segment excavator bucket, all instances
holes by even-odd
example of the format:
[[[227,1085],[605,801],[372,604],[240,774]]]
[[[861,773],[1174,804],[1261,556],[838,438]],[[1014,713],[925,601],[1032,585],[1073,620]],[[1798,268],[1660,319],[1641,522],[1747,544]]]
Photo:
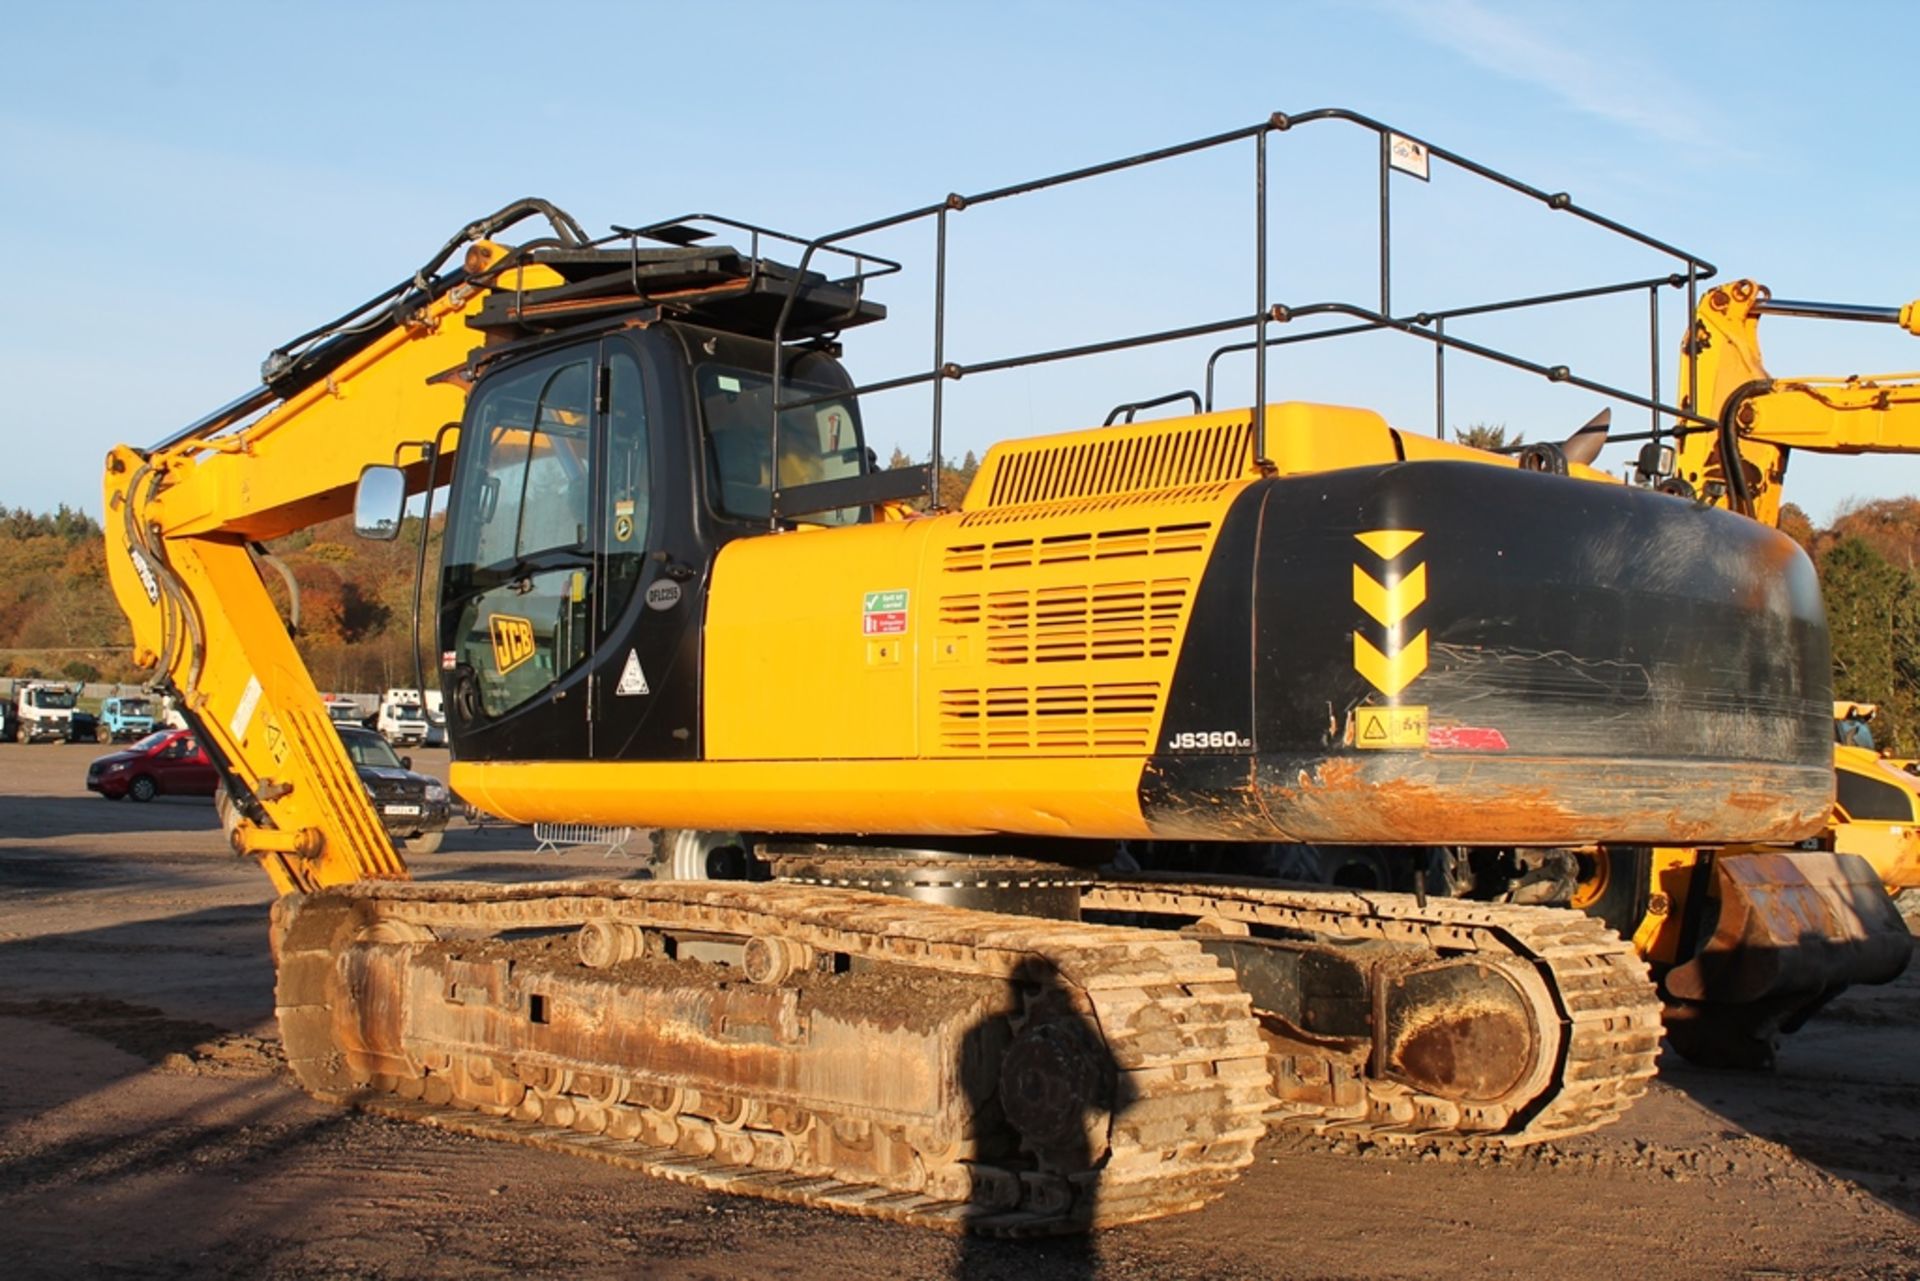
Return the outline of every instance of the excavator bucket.
[[[1718,916],[1710,937],[1694,957],[1665,975],[1669,1036],[1685,1057],[1714,1066],[1770,1067],[1778,1034],[1795,1030],[1823,1004],[1851,984],[1890,982],[1906,969],[1914,941],[1871,865],[1861,856],[1823,851],[1775,851],[1723,855],[1715,860],[1710,903],[1717,902]]]

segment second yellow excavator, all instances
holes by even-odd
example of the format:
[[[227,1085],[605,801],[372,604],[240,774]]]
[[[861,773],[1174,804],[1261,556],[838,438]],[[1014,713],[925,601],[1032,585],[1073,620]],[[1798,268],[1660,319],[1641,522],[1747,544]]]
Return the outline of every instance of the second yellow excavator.
[[[1856,700],[1834,703],[1836,800],[1823,831],[1791,850],[1738,848],[1715,854],[1659,848],[1646,855],[1652,874],[1647,913],[1631,930],[1661,981],[1675,1045],[1701,1061],[1758,1067],[1770,1063],[1778,1034],[1796,1029],[1850,981],[1885,981],[1903,969],[1908,949],[1890,923],[1871,961],[1850,974],[1838,973],[1814,947],[1764,946],[1762,939],[1793,940],[1810,932],[1792,907],[1758,892],[1725,896],[1707,882],[1702,866],[1760,887],[1810,873],[1824,876],[1886,917],[1871,886],[1877,880],[1891,896],[1920,892],[1920,777],[1874,750],[1864,725],[1876,708]],[[1668,455],[1651,442],[1641,463],[1642,477],[1663,490],[1778,527],[1788,462],[1793,450],[1850,455],[1920,453],[1920,380],[1911,374],[1776,378],[1767,372],[1760,346],[1760,324],[1768,315],[1889,326],[1920,333],[1920,304],[1891,307],[1775,299],[1764,285],[1744,279],[1713,288],[1703,295],[1682,345],[1683,404],[1706,408],[1708,420],[1676,428]],[[1845,926],[1842,917],[1817,920],[1827,931]]]

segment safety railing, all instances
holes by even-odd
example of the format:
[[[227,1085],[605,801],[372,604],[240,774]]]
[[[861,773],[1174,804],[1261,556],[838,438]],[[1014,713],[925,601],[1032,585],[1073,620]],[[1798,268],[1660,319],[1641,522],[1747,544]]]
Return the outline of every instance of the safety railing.
[[[531,826],[537,843],[535,854],[558,853],[565,849],[592,848],[602,849],[604,857],[610,858],[627,852],[627,846],[636,831],[630,826],[605,826],[580,823],[559,823],[537,822]]]
[[[1684,290],[1689,318],[1697,305],[1699,286],[1716,273],[1711,262],[1585,207],[1563,191],[1547,191],[1407,132],[1351,111],[1329,108],[1294,114],[1277,113],[1255,124],[1136,155],[972,194],[950,194],[944,199],[804,241],[800,260],[773,334],[778,348],[803,281],[819,254],[861,255],[849,242],[916,223],[932,222],[934,243],[931,366],[833,394],[865,396],[912,387],[931,388],[930,457],[923,493],[937,497],[943,427],[943,386],[962,378],[1241,331],[1250,336],[1217,349],[1207,361],[1205,407],[1212,408],[1215,366],[1226,354],[1253,352],[1253,399],[1256,461],[1271,468],[1265,437],[1268,349],[1368,332],[1393,331],[1433,346],[1436,424],[1444,430],[1448,353],[1488,360],[1647,409],[1648,431],[1614,436],[1614,440],[1660,439],[1667,422],[1711,425],[1687,406],[1699,403],[1693,387],[1680,405],[1665,398],[1659,331],[1659,296],[1662,289]],[[1200,323],[1128,334],[1093,342],[963,363],[949,359],[946,289],[950,223],[961,214],[988,204],[1235,145],[1251,148],[1253,233],[1249,310]],[[1564,291],[1482,301],[1438,311],[1396,312],[1394,304],[1393,183],[1430,180],[1435,164],[1452,168],[1667,258],[1666,271]],[[1322,122],[1348,125],[1371,135],[1377,148],[1377,306],[1337,300],[1281,304],[1269,299],[1269,140]],[[1649,378],[1644,392],[1586,376],[1565,365],[1545,364],[1446,332],[1451,320],[1639,292],[1648,295]],[[813,485],[774,486],[772,520],[879,498],[895,496],[901,480],[883,474]],[[784,399],[784,369],[775,361],[770,456],[779,458],[780,414],[825,400],[822,396]],[[1272,335],[1270,329],[1311,317],[1344,316],[1352,323],[1302,334]],[[1115,411],[1129,414],[1154,402],[1136,402]]]

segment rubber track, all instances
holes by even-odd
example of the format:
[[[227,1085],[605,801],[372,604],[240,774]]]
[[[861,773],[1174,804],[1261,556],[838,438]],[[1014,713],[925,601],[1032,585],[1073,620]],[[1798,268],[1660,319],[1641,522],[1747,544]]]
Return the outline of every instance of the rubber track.
[[[1268,884],[1163,881],[1149,878],[1099,883],[1083,896],[1087,909],[1201,918],[1209,916],[1343,940],[1373,940],[1424,947],[1442,955],[1507,956],[1529,963],[1546,983],[1561,1032],[1547,1089],[1517,1109],[1466,1107],[1395,1083],[1363,1078],[1369,1101],[1365,1116],[1332,1116],[1306,1105],[1284,1104],[1270,1117],[1278,1124],[1323,1134],[1371,1139],[1423,1139],[1461,1137],[1500,1146],[1519,1146],[1589,1132],[1613,1122],[1642,1094],[1653,1075],[1662,1031],[1661,1004],[1645,964],[1629,944],[1602,922],[1572,910],[1430,897],[1423,905],[1411,895]]]
[[[695,1186],[947,1230],[1004,1235],[1048,1234],[1162,1216],[1198,1207],[1217,1196],[1250,1161],[1272,1100],[1259,1028],[1231,972],[1192,941],[1161,932],[967,911],[878,895],[802,886],[703,882],[526,884],[521,886],[358,884],[311,897],[351,908],[357,934],[380,923],[481,931],[576,926],[592,918],[739,936],[778,932],[816,947],[909,968],[991,979],[1012,979],[1037,961],[1053,969],[1099,1030],[1116,1069],[1119,1096],[1131,1100],[1113,1117],[1091,1209],[1057,1176],[973,1165],[976,1201],[947,1199],[824,1175],[741,1166],[671,1148],[383,1094],[315,1092],[367,1110],[460,1132],[585,1156]],[[282,970],[333,963],[325,947],[283,951]],[[1020,1187],[1028,1204],[1005,1209],[992,1203],[995,1188]],[[282,1007],[282,1018],[319,1015],[314,1006]]]

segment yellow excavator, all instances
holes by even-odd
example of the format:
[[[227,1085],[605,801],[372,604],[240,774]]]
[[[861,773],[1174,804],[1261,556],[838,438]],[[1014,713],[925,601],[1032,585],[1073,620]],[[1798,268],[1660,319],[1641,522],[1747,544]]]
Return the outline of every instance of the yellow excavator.
[[[226,780],[217,802],[233,849],[272,878],[277,1015],[292,1072],[317,1097],[725,1190],[943,1228],[1014,1234],[1075,1230],[1191,1209],[1220,1194],[1275,1120],[1351,1136],[1460,1136],[1509,1145],[1586,1132],[1619,1116],[1654,1072],[1662,1005],[1633,946],[1581,911],[1525,901],[1586,850],[1798,841],[1818,833],[1832,804],[1831,687],[1820,595],[1806,554],[1763,523],[1611,479],[1562,449],[1546,469],[1394,428],[1371,411],[1266,398],[1267,331],[1308,312],[1270,305],[1208,325],[969,365],[949,359],[938,305],[930,372],[861,388],[841,363],[843,337],[885,316],[874,283],[898,267],[857,247],[862,232],[932,223],[943,287],[947,224],[975,205],[1215,147],[1249,148],[1259,169],[1254,287],[1266,297],[1265,158],[1270,139],[1313,123],[1357,127],[1380,146],[1383,186],[1409,164],[1471,163],[1352,113],[1324,110],[926,208],[811,241],[704,215],[591,237],[555,206],[528,200],[466,227],[405,281],[273,353],[258,388],[150,448],[115,447],[105,470],[110,578],[156,686],[176,693]],[[324,711],[266,581],[271,540],[349,512],[371,538],[425,525],[448,492],[434,631],[457,792],[512,820],[657,827],[667,856],[658,879],[501,885],[411,882]],[[944,384],[1001,367],[1251,329],[1258,354],[1251,405],[1095,427],[995,445],[957,508],[908,514],[900,500],[937,491],[937,467],[878,470],[862,416],[867,397],[906,383],[931,390],[936,460]],[[1460,898],[1138,871],[1137,851],[1181,843],[1254,851],[1386,845],[1450,850]],[[1856,975],[1885,937],[1881,907],[1810,882],[1769,893],[1840,922],[1818,941],[1829,973]],[[1558,212],[1615,228],[1565,198],[1499,181]],[[543,217],[547,233],[509,245],[505,231]]]
[[[1853,700],[1835,700],[1836,805],[1828,829],[1820,839],[1838,851],[1859,854],[1870,863],[1898,907],[1909,913],[1920,909],[1920,761],[1898,757],[1874,748],[1871,723],[1879,711],[1876,704]]]
[[[1663,490],[1778,527],[1788,461],[1794,450],[1850,455],[1920,452],[1920,379],[1913,374],[1775,378],[1764,367],[1758,330],[1768,315],[1892,326],[1920,334],[1920,303],[1891,307],[1775,299],[1766,287],[1745,278],[1711,289],[1701,299],[1681,350],[1686,405],[1704,405],[1711,421],[1679,427],[1667,452],[1655,441],[1644,447],[1639,474]],[[1624,916],[1650,906],[1632,932],[1669,999],[1668,1024],[1678,1049],[1705,1062],[1759,1067],[1770,1063],[1777,1034],[1795,1029],[1842,987],[1831,968],[1809,962],[1812,947],[1772,954],[1753,944],[1763,934],[1786,939],[1798,934],[1789,909],[1758,892],[1723,899],[1704,874],[1717,856],[1689,849],[1655,849],[1642,856],[1651,862],[1651,891]],[[1877,711],[1872,704],[1840,699],[1834,703],[1836,800],[1822,831],[1795,850],[1731,849],[1717,855],[1721,875],[1740,875],[1756,886],[1818,866],[1808,851],[1829,851],[1842,856],[1820,874],[1851,880],[1858,896],[1869,897],[1865,869],[1895,897],[1920,889],[1920,779],[1901,762],[1881,756],[1859,730]],[[1899,973],[1899,938],[1892,936],[1874,972],[1882,979]],[[1732,974],[1728,957],[1735,953],[1766,960],[1761,973]],[[1750,911],[1772,912],[1768,925],[1751,920]],[[1597,898],[1599,878],[1590,878],[1584,890]],[[1853,981],[1878,981],[1863,972]]]

